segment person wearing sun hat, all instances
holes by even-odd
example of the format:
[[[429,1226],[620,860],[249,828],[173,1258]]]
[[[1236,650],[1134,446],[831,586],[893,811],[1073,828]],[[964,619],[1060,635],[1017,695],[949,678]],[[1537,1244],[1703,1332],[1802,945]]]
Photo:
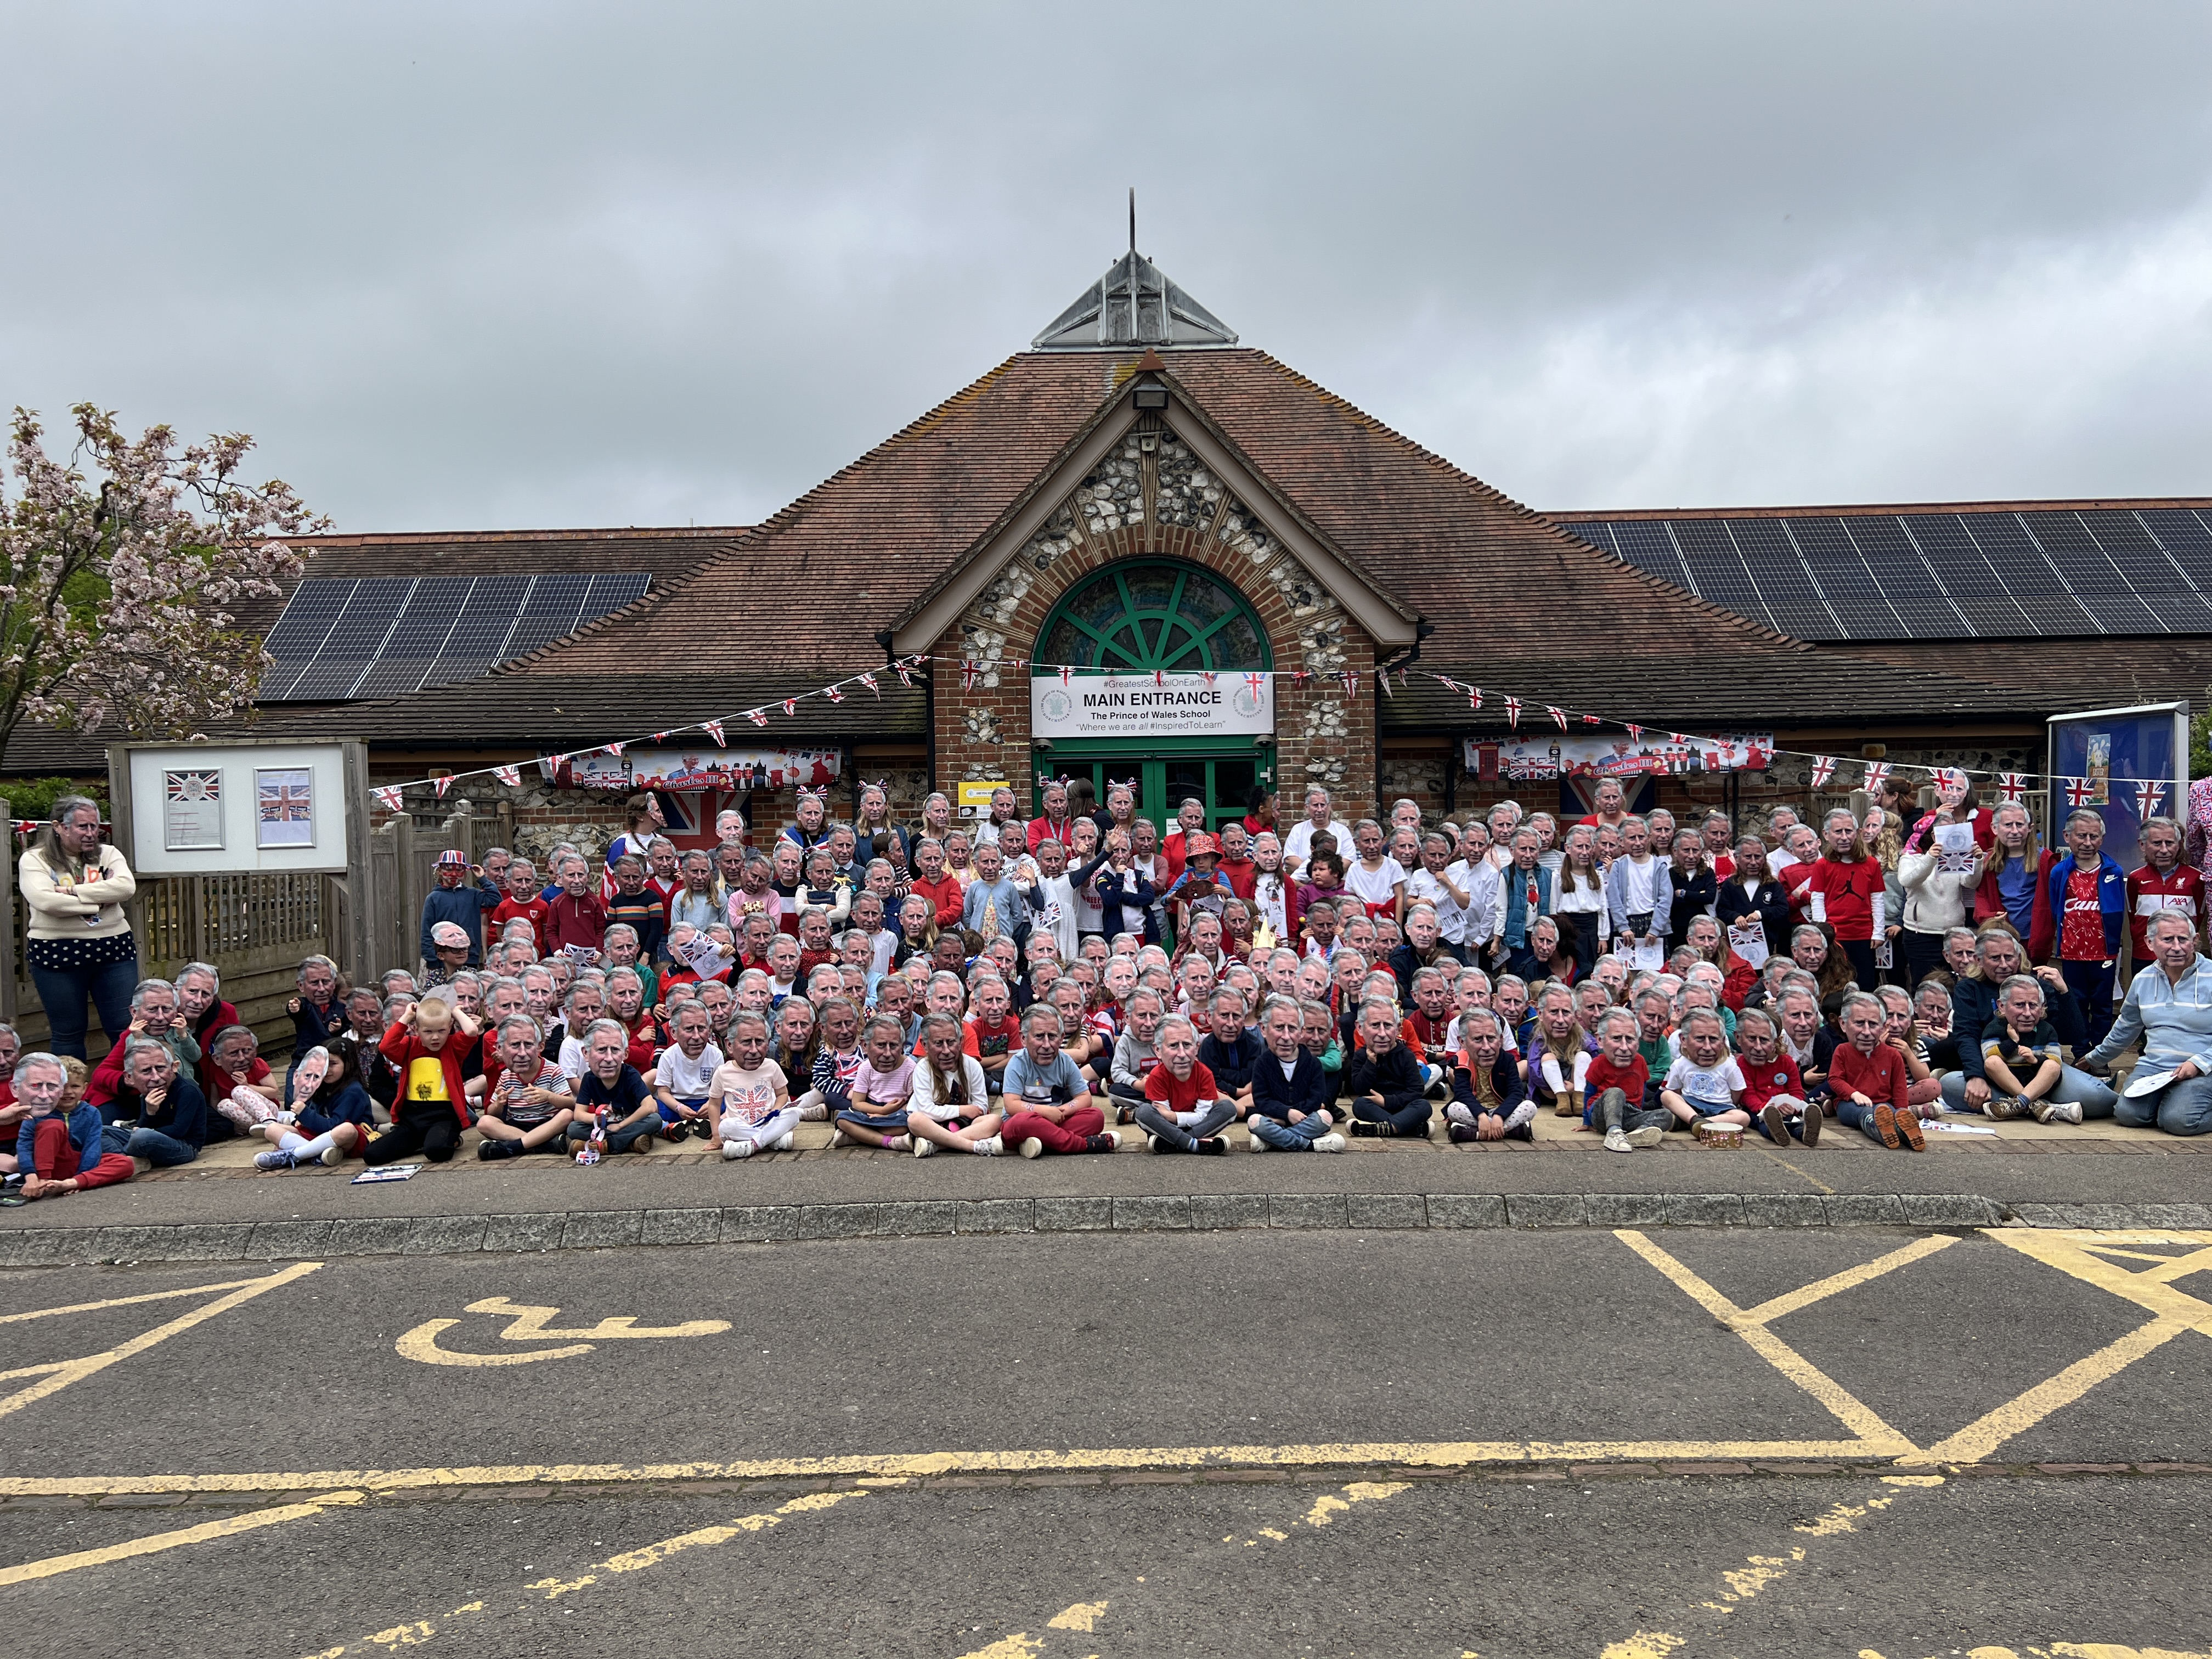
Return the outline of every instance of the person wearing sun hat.
[[[470,883],[474,871],[466,854],[455,848],[440,853],[435,867],[437,884],[425,897],[421,915],[420,955],[426,969],[436,967],[441,961],[432,932],[436,925],[449,921],[464,930],[467,949],[462,966],[477,966],[481,961],[483,914],[499,906],[505,896],[496,890]]]

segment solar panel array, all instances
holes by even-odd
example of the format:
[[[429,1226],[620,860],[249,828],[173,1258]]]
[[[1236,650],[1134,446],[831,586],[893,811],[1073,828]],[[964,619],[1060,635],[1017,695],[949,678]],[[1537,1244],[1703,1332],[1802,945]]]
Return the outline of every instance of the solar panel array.
[[[461,577],[310,579],[301,583],[264,645],[276,663],[265,672],[259,695],[264,702],[325,702],[387,697],[478,677],[499,664],[528,653],[644,595],[651,580],[644,572]]]
[[[2025,637],[2212,632],[2212,511],[2169,507],[1623,520],[1566,523],[1563,528],[1649,573],[1783,634],[1813,641]]]

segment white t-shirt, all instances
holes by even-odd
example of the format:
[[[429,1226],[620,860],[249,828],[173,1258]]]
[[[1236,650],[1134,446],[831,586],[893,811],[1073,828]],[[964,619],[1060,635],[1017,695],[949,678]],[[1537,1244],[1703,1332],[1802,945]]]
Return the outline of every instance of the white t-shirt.
[[[717,1046],[709,1041],[696,1062],[688,1058],[679,1046],[672,1045],[660,1055],[654,1068],[653,1081],[657,1086],[685,1102],[703,1101],[708,1094],[715,1071],[724,1064],[724,1056]]]
[[[1395,860],[1386,854],[1379,868],[1370,871],[1360,860],[1353,859],[1347,867],[1344,887],[1367,904],[1381,905],[1391,902],[1395,898],[1396,888],[1407,881],[1406,871]]]
[[[776,1098],[787,1086],[785,1074],[776,1063],[766,1060],[757,1070],[743,1070],[732,1061],[725,1061],[713,1073],[711,1092],[720,1099],[721,1113],[732,1115],[746,1126],[757,1127],[769,1119],[776,1110]]]
[[[1468,911],[1450,895],[1443,878],[1423,866],[1410,872],[1406,878],[1408,902],[1417,900],[1429,903],[1436,912],[1441,938],[1447,943],[1456,945],[1464,941]],[[1469,876],[1463,862],[1449,866],[1445,873],[1461,891],[1468,892]]]
[[[1312,838],[1317,829],[1309,817],[1304,817],[1291,828],[1283,840],[1284,863],[1286,869],[1302,866],[1310,855]],[[1349,860],[1354,857],[1352,827],[1333,818],[1324,827],[1335,839],[1339,853]]]
[[[1746,1081],[1737,1060],[1732,1056],[1725,1057],[1719,1066],[1711,1068],[1698,1067],[1686,1054],[1676,1059],[1667,1074],[1664,1087],[1681,1096],[1703,1115],[1729,1110],[1734,1104],[1734,1096],[1746,1089]]]

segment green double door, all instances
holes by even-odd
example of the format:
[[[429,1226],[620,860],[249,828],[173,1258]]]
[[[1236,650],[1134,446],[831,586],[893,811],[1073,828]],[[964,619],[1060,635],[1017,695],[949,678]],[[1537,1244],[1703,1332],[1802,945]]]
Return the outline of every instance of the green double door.
[[[1071,779],[1089,778],[1102,807],[1112,783],[1130,783],[1137,792],[1137,812],[1165,830],[1185,799],[1196,799],[1206,804],[1208,829],[1245,817],[1254,787],[1270,780],[1272,768],[1258,751],[1249,747],[1241,751],[1162,755],[1158,751],[1074,755],[1056,750],[1049,758],[1052,773]],[[1040,787],[1032,811],[1042,812]]]

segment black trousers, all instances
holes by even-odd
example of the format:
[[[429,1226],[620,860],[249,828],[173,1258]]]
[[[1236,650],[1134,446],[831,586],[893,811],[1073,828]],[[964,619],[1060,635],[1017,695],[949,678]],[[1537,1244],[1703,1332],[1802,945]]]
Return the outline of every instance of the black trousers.
[[[461,1130],[452,1111],[441,1106],[434,1115],[409,1113],[396,1119],[391,1129],[370,1142],[363,1153],[364,1163],[373,1166],[391,1163],[418,1153],[432,1163],[445,1163],[453,1157]]]

